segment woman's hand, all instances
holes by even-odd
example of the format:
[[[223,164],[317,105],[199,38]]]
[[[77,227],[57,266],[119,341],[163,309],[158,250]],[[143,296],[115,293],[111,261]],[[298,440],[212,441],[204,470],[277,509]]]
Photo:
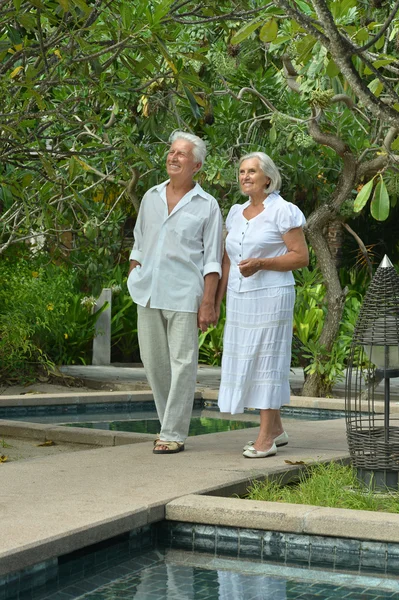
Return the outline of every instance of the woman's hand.
[[[261,269],[261,259],[255,258],[248,258],[241,261],[238,265],[240,272],[244,277],[250,277]]]

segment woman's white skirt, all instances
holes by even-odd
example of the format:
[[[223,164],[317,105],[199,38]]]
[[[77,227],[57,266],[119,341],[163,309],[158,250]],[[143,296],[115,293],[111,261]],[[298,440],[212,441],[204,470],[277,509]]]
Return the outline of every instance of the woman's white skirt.
[[[295,293],[294,286],[284,286],[238,293],[228,289],[226,304],[226,321],[224,333],[221,379],[218,401],[220,411],[234,414],[243,412],[244,408],[271,409],[278,409],[283,405],[289,403],[290,397],[289,377],[291,357],[292,327]]]

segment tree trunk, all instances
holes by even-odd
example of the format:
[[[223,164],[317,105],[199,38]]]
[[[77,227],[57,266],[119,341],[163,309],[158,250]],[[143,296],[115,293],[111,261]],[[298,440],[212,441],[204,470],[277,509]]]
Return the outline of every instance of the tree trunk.
[[[335,262],[335,259],[331,252],[326,238],[323,233],[326,226],[334,220],[334,214],[328,206],[324,205],[314,212],[310,217],[305,228],[307,237],[316,255],[319,267],[323,275],[327,290],[326,297],[328,310],[319,342],[325,348],[326,356],[330,353],[338,334],[344,306],[345,296],[341,286]],[[306,377],[302,393],[305,396],[312,396],[317,397],[328,394],[331,390],[325,383],[319,373],[314,373]]]

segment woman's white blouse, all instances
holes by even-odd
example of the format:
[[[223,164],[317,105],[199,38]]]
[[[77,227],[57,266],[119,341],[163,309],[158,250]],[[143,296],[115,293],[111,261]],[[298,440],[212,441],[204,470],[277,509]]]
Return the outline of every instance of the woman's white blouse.
[[[226,239],[226,250],[230,260],[230,269],[228,287],[237,292],[245,292],[264,288],[285,286],[294,284],[294,278],[292,272],[261,270],[249,277],[242,277],[237,264],[248,258],[268,258],[280,256],[286,254],[288,250],[282,238],[285,233],[294,228],[303,227],[306,221],[304,215],[298,207],[284,200],[277,192],[272,192],[264,201],[264,210],[254,218],[247,220],[242,214],[251,201],[241,205],[237,204],[232,206],[226,220],[226,228],[228,232]]]

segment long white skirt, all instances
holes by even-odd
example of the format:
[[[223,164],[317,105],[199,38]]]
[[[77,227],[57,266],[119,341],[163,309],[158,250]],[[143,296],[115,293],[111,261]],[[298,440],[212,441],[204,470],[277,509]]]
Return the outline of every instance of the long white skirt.
[[[289,403],[290,397],[289,377],[291,357],[292,325],[295,296],[294,286],[285,286],[240,293],[228,290],[226,304],[226,323],[224,333],[221,381],[218,402],[220,411],[234,414],[243,412],[244,408],[271,409],[278,409],[283,405]]]

